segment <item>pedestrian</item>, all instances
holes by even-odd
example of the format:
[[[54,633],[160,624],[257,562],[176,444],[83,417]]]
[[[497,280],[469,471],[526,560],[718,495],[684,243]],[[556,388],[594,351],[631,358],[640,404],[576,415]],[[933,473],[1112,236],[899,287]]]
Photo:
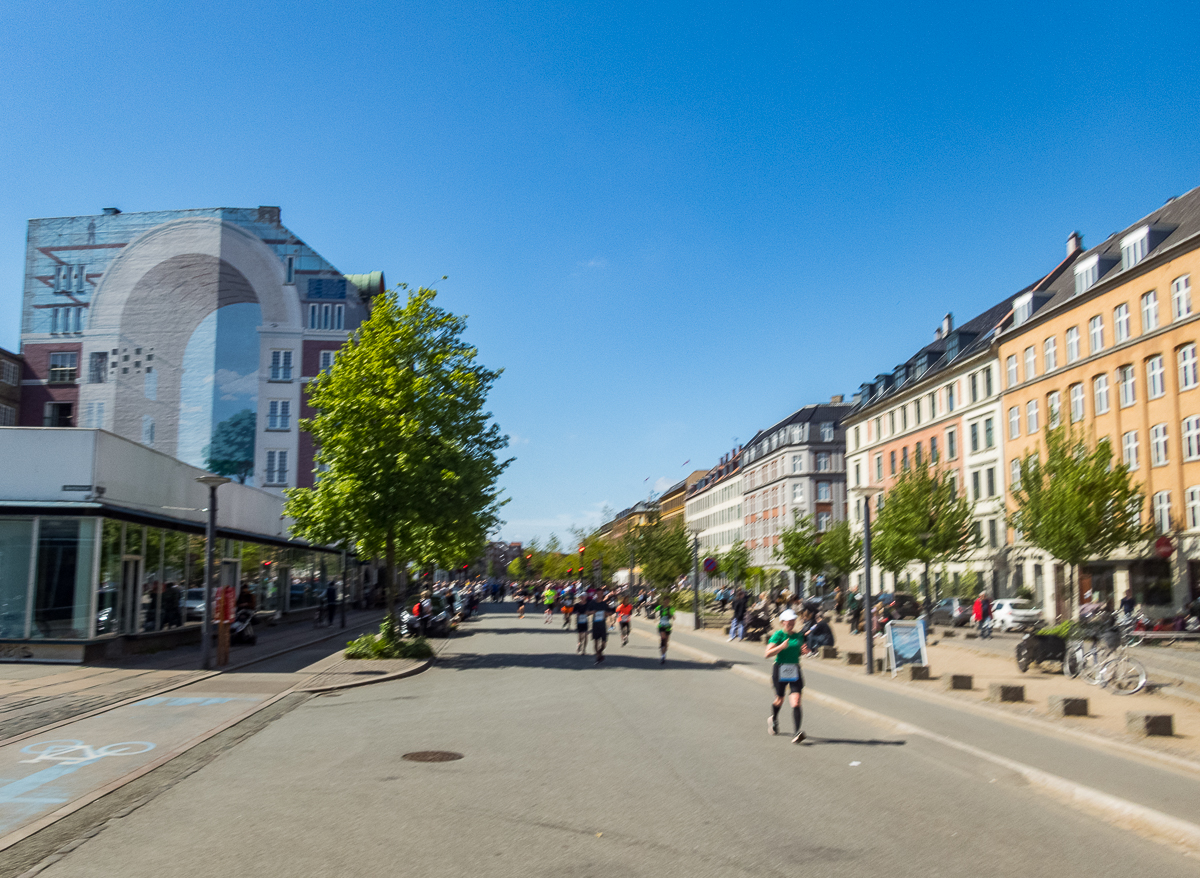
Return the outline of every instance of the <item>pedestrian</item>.
[[[839,585],[836,590],[834,608],[835,618],[840,622],[842,619],[846,601],[846,594],[843,586]]]
[[[586,603],[585,611],[592,615],[592,633],[596,664],[602,663],[604,659],[604,650],[607,644],[608,620],[614,613],[613,607],[604,599],[593,598]]]
[[[794,729],[793,743],[801,743],[806,737],[802,729],[801,694],[804,684],[800,668],[800,654],[805,642],[804,635],[795,630],[797,617],[793,610],[787,608],[779,616],[782,627],[769,638],[765,653],[765,658],[774,658],[772,673],[772,683],[775,692],[769,724],[769,734],[778,735],[778,714],[783,704],[785,692],[790,689],[789,697],[793,711]]]
[[[324,599],[327,614],[328,626],[332,627],[334,621],[338,600],[338,587],[336,582],[331,580],[328,584],[325,594]],[[248,588],[244,586],[243,590],[253,601],[253,597]]]
[[[544,624],[551,624],[555,603],[557,599],[557,594],[552,584],[547,584],[542,596],[544,607]]]
[[[850,618],[849,622],[851,635],[856,635],[860,632],[863,606],[863,599],[858,589],[855,585],[846,599],[846,604]]]
[[[731,610],[732,614],[729,632],[729,641],[733,641],[735,637],[740,641],[745,639],[745,619],[747,607],[747,601],[744,589],[739,587],[732,601]]]
[[[627,645],[631,624],[631,617],[633,610],[632,606],[626,596],[616,608],[616,614],[622,642],[622,646]]]
[[[1123,596],[1120,601],[1119,605],[1120,611],[1126,618],[1132,617],[1136,605],[1131,589],[1126,589]]]
[[[577,647],[577,652],[583,655],[587,654],[589,616],[587,610],[590,601],[581,590],[577,595],[573,606],[567,608],[568,619],[573,615],[576,621],[576,628],[578,640]]]
[[[657,609],[658,617],[658,631],[660,638],[660,664],[665,664],[667,650],[672,627],[674,612],[670,605],[668,596],[664,595],[660,599]]]
[[[981,590],[973,606],[973,617],[978,629],[980,639],[987,639],[991,637],[992,625],[992,604],[986,593]]]

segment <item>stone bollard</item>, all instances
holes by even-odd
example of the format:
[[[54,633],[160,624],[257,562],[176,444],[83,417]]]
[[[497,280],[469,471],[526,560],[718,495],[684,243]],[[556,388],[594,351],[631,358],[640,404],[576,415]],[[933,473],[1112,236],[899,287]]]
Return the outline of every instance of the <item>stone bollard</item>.
[[[989,685],[989,695],[988,700],[992,701],[1007,702],[1021,702],[1025,701],[1024,687],[1020,685],[1009,685],[993,683]]]
[[[1088,716],[1088,699],[1084,698],[1053,695],[1048,698],[1050,714],[1058,717],[1069,716]]]
[[[964,639],[978,639],[978,631],[968,631],[964,633]]]
[[[837,648],[832,646],[821,647],[820,657],[823,659],[837,659],[839,655]]]
[[[951,628],[947,628],[942,632],[942,637],[947,638],[956,636],[955,631]]]
[[[1143,713],[1135,711],[1126,711],[1126,729],[1129,733],[1141,736],[1173,736],[1173,715],[1167,714],[1160,715]]]
[[[973,675],[951,675],[948,680],[947,684],[947,688],[954,690],[969,690],[973,689]]]
[[[875,664],[875,672],[880,674],[884,673],[885,669],[885,663],[883,658],[877,658],[874,660]]]
[[[864,654],[860,652],[847,652],[846,659],[848,665],[864,665]]]
[[[930,667],[916,664],[907,666],[909,670],[909,679],[915,681],[930,679]]]

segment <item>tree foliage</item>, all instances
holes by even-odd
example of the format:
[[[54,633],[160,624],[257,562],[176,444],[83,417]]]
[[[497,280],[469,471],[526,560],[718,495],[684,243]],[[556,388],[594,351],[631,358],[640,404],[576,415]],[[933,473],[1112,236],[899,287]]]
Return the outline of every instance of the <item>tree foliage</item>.
[[[664,590],[670,590],[680,578],[687,574],[692,566],[692,550],[691,541],[682,521],[667,524],[656,518],[637,530],[638,557],[641,562],[644,578],[654,587]]]
[[[746,577],[751,559],[750,551],[742,540],[732,544],[729,550],[718,558],[720,572],[728,579],[733,581],[735,585],[739,583]]]
[[[1028,541],[1076,570],[1083,561],[1150,539],[1154,528],[1140,519],[1144,496],[1124,463],[1115,462],[1109,441],[1105,438],[1090,448],[1084,432],[1062,426],[1044,431],[1046,460],[1042,462],[1037,452],[1031,452],[1020,462],[1020,482],[1011,488],[1015,506],[1007,522]]]
[[[253,410],[244,409],[219,423],[214,431],[211,444],[205,448],[206,466],[209,471],[218,475],[236,478],[242,485],[254,470],[256,423],[256,416]]]
[[[370,316],[343,347],[331,368],[307,386],[316,416],[299,424],[314,436],[321,473],[314,489],[288,489],[286,514],[295,519],[297,534],[320,544],[352,543],[361,555],[386,557],[389,613],[394,611],[397,570],[404,571],[410,563],[448,567],[481,553],[488,534],[500,523],[498,478],[508,463],[497,457],[508,441],[485,409],[487,393],[500,374],[477,363],[477,350],[461,339],[466,320],[435,306],[436,291],[422,288],[413,293],[403,285],[374,299]]]
[[[796,516],[792,525],[784,529],[780,535],[780,544],[774,551],[774,557],[782,561],[787,567],[798,575],[806,574],[814,576],[820,573],[824,566],[820,544],[820,537],[811,516]]]
[[[973,505],[965,496],[958,493],[950,471],[931,465],[914,465],[903,472],[886,494],[883,508],[872,530],[872,555],[882,567],[896,574],[912,561],[930,564],[958,559],[977,543],[973,523]]]
[[[861,563],[863,554],[863,539],[852,536],[849,521],[841,521],[831,527],[822,537],[819,544],[820,557],[824,571],[836,583],[858,568]]]

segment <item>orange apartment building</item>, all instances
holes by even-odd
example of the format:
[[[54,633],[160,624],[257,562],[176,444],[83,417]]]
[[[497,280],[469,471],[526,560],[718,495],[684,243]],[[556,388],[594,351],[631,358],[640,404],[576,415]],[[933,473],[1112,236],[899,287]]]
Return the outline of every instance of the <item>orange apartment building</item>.
[[[1035,548],[1017,543],[1015,562],[1043,605],[1060,617],[1088,601],[1118,601],[1128,587],[1146,612],[1165,616],[1200,596],[1200,381],[1197,353],[1200,319],[1192,298],[1192,279],[1200,280],[1200,188],[1177,198],[1085,253],[1077,233],[1069,241],[1070,270],[1015,299],[1012,317],[997,339],[1001,373],[1005,467],[1010,484],[1020,458],[1044,445],[1044,428],[1064,423],[1085,430],[1091,441],[1109,440],[1116,460],[1124,460],[1143,489],[1143,513],[1160,534],[1170,535],[1174,550],[1168,559],[1158,558],[1149,546],[1138,546],[1082,566],[1076,598],[1068,602],[1061,566]]]

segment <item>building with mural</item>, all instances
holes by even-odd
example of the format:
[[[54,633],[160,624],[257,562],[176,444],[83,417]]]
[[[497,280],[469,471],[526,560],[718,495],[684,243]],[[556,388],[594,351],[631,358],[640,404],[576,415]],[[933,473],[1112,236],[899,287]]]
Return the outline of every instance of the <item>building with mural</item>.
[[[233,477],[244,484],[271,489],[312,485],[313,447],[296,427],[303,413],[305,382],[331,363],[337,349],[366,316],[369,299],[384,290],[383,272],[346,276],[281,223],[278,206],[123,213],[111,207],[99,215],[30,220],[28,227],[21,337],[24,368],[19,425],[34,427],[81,427],[106,430],[172,456],[186,464]]]

